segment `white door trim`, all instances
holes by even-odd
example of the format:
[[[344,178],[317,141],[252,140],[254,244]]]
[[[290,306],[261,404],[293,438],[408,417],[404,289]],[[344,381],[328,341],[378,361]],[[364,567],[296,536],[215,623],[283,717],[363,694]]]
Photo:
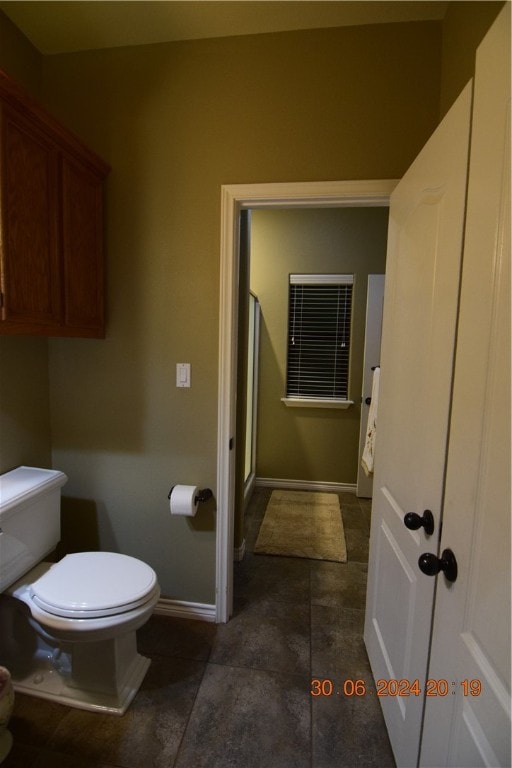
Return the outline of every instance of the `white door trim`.
[[[269,208],[359,207],[388,206],[390,195],[398,180],[362,180],[358,181],[339,181],[224,185],[221,189],[221,238],[219,338],[217,503],[216,564],[216,622],[221,623],[228,621],[232,611],[233,533],[234,500],[234,449],[230,451],[230,441],[235,435],[236,369],[239,248],[239,218],[242,209]]]

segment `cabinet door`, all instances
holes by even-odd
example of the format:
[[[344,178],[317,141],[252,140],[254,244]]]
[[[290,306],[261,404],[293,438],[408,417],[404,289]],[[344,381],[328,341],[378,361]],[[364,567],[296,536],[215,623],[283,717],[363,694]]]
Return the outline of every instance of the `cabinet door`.
[[[70,334],[77,335],[100,337],[104,336],[104,266],[102,248],[103,227],[102,222],[102,179],[95,175],[84,165],[64,155],[62,159],[62,250],[63,254],[65,325]]]
[[[2,319],[9,324],[21,323],[25,333],[36,327],[56,327],[61,319],[61,287],[59,271],[58,220],[56,215],[58,195],[58,158],[56,149],[43,132],[8,107],[3,107],[2,114],[1,200],[2,206],[2,290],[3,296]]]

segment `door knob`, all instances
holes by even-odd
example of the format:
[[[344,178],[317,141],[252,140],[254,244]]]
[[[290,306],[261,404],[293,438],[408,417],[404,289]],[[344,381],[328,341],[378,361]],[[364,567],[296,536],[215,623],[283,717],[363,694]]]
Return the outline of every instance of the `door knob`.
[[[446,549],[442,552],[441,559],[431,553],[424,553],[419,557],[418,564],[421,571],[425,574],[430,576],[434,576],[443,571],[447,580],[451,582],[455,582],[458,574],[457,562],[454,554],[451,549]]]
[[[431,535],[434,531],[434,518],[432,512],[426,509],[421,517],[415,512],[407,513],[404,517],[404,523],[407,528],[411,530],[417,530],[421,527],[423,527],[427,535]]]

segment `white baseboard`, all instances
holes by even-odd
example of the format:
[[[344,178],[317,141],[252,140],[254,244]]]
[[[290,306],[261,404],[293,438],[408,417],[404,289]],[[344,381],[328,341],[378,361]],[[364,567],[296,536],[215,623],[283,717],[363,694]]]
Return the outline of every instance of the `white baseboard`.
[[[356,494],[357,488],[357,484],[351,484],[327,482],[311,481],[291,480],[272,478],[256,478],[255,485],[262,487],[269,487],[285,489],[302,490],[339,493],[343,492]]]
[[[154,613],[176,618],[195,619],[215,623],[216,619],[216,606],[211,604],[205,604],[182,601],[165,598],[160,598],[155,608]]]

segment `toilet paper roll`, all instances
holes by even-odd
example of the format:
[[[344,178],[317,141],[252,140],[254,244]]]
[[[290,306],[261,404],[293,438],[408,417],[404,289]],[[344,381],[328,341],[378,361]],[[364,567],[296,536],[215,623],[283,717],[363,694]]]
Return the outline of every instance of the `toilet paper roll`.
[[[171,515],[195,516],[199,502],[196,500],[198,493],[198,487],[189,485],[175,485],[171,491],[169,499]]]

